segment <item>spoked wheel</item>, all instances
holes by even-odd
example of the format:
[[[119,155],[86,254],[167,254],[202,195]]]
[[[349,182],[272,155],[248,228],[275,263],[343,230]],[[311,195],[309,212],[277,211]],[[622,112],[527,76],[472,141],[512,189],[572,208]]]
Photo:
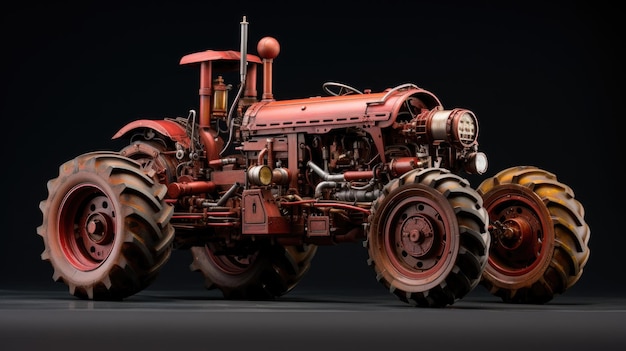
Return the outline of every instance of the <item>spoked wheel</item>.
[[[485,270],[482,283],[493,295],[501,297],[504,302],[543,304],[553,299],[555,294],[561,294],[578,281],[590,254],[588,243],[590,236],[590,230],[584,219],[584,208],[574,197],[573,191],[567,186],[559,182],[553,174],[535,167],[523,166],[509,168],[482,182],[478,188],[478,193],[482,196],[491,221],[490,229],[492,240],[487,268]]]
[[[43,260],[49,261],[54,269],[53,280],[67,284],[71,294],[81,298],[99,300],[112,299],[117,300],[135,294],[148,286],[156,277],[160,269],[170,257],[175,229],[168,223],[174,209],[163,202],[167,187],[156,182],[142,172],[139,164],[115,153],[95,152],[82,155],[62,165],[58,177],[48,182],[48,198],[40,203],[44,223],[36,229],[43,238],[45,248],[41,256]]]
[[[210,289],[219,289],[226,299],[264,300],[277,298],[292,290],[301,280],[310,268],[311,261],[317,251],[317,246],[313,245],[292,246],[270,245],[261,245],[246,253],[238,254],[228,254],[220,253],[219,244],[210,243],[203,247],[192,247],[193,261],[190,266],[190,270],[201,272],[205,279],[205,288]]]
[[[369,263],[373,268],[379,281],[402,301],[422,307],[444,307],[463,297],[479,284],[486,263],[490,238],[487,229],[487,213],[482,206],[482,199],[469,185],[467,181],[442,169],[429,169],[421,171],[412,171],[386,185],[381,196],[372,206],[372,219],[367,241],[363,244],[368,248]]]

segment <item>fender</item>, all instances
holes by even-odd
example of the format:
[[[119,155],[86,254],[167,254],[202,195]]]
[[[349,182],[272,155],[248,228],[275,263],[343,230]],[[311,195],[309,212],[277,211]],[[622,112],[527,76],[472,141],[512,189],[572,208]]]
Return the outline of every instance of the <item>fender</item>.
[[[190,140],[183,126],[171,120],[155,120],[141,119],[128,123],[117,132],[111,139],[117,139],[125,136],[133,131],[147,129],[151,129],[179,143],[187,149],[190,145]]]

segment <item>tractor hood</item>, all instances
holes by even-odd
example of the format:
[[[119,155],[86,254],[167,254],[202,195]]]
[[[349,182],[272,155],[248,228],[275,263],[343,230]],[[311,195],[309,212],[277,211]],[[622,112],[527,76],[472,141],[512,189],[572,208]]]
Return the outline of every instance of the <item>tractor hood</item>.
[[[270,100],[264,100],[254,104],[246,110],[242,127],[242,131],[255,135],[271,134],[298,131],[314,134],[325,133],[332,129],[349,127],[353,126],[368,127],[377,126],[383,128],[392,125],[396,120],[401,109],[408,104],[415,106],[415,101],[419,101],[421,107],[430,109],[441,108],[441,103],[435,95],[411,84],[401,86],[378,93],[355,94],[338,96],[316,97],[282,101]]]

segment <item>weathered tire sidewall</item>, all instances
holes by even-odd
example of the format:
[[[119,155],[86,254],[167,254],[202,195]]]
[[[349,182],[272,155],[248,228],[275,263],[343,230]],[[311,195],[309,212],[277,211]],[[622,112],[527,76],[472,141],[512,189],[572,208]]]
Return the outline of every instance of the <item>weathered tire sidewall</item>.
[[[446,169],[438,168],[426,168],[413,170],[389,182],[382,191],[382,195],[373,203],[370,216],[371,224],[367,240],[363,243],[368,250],[369,258],[368,263],[374,270],[377,280],[402,301],[419,307],[442,307],[453,304],[457,300],[462,298],[479,284],[486,265],[490,237],[487,226],[488,215],[482,204],[482,198],[470,185],[468,181]],[[390,261],[386,252],[380,249],[389,236],[381,224],[388,219],[383,219],[391,208],[396,206],[396,200],[388,200],[396,197],[409,203],[414,199],[412,205],[396,211],[400,221],[390,223],[386,228],[394,229],[394,236],[401,239],[395,252],[398,261],[405,265],[407,275],[398,277],[402,280],[408,279],[409,284],[398,284],[397,280],[400,270],[388,269],[394,265]],[[436,238],[447,251],[434,250],[436,241],[429,243],[421,240],[422,235],[426,238]],[[399,189],[420,189],[420,193],[406,198]],[[438,205],[433,207],[420,199],[426,198]],[[446,262],[439,266],[439,260]],[[445,244],[440,240],[447,240]]]
[[[385,283],[392,283],[395,287],[407,292],[425,292],[444,282],[454,267],[460,244],[459,232],[454,211],[446,198],[437,191],[427,186],[420,184],[407,184],[394,189],[387,195],[379,205],[372,221],[372,234],[369,239],[370,258],[375,261],[377,266],[376,273],[381,276]],[[425,198],[436,202],[440,205],[447,204],[445,217],[450,220],[446,222],[447,228],[446,236],[450,239],[447,243],[445,260],[442,264],[438,264],[436,272],[429,271],[423,279],[413,279],[406,274],[390,261],[389,233],[385,231],[385,223],[390,212],[399,204],[397,200],[398,194],[412,190],[419,192]]]
[[[46,229],[44,237],[44,244],[49,252],[50,262],[55,269],[56,275],[61,275],[66,283],[78,287],[90,287],[108,278],[119,259],[125,238],[123,207],[119,200],[118,196],[106,179],[102,178],[95,170],[83,169],[83,163],[77,170],[72,160],[63,166],[63,172],[57,180],[58,186],[48,198],[44,219]],[[88,183],[99,189],[109,199],[117,214],[115,224],[117,230],[115,234],[112,250],[106,259],[95,269],[87,271],[80,270],[68,261],[66,254],[61,246],[61,234],[58,226],[60,213],[64,202],[74,187],[83,183]]]
[[[584,218],[584,206],[576,199],[572,189],[557,179],[556,175],[535,166],[514,166],[501,171],[492,177],[484,180],[477,189],[478,193],[486,199],[486,205],[490,207],[490,221],[513,219],[512,223],[524,239],[525,233],[535,233],[539,230],[530,221],[523,223],[529,216],[524,217],[524,213],[533,213],[529,209],[534,207],[543,224],[542,232],[548,233],[542,241],[535,241],[544,247],[543,251],[529,245],[533,252],[540,252],[542,262],[534,266],[529,264],[519,265],[521,256],[516,256],[517,252],[506,253],[510,248],[503,243],[492,244],[489,257],[499,255],[502,267],[508,264],[507,269],[499,271],[493,267],[491,259],[481,282],[493,295],[498,296],[506,302],[542,304],[552,300],[556,294],[561,294],[578,281],[582,274],[590,253],[588,243],[590,239],[590,229]],[[498,191],[503,196],[508,192],[512,201],[509,212],[501,211],[492,205],[497,203],[490,199]],[[522,202],[515,203],[515,197],[521,193],[526,194]],[[531,230],[522,230],[521,224],[529,226]],[[529,244],[538,237],[531,234]],[[516,219],[514,213],[520,213],[520,218]],[[490,234],[497,235],[497,231]]]
[[[45,248],[41,255],[42,260],[48,261],[54,269],[53,280],[65,283],[69,288],[71,294],[79,298],[99,300],[119,300],[136,293],[149,285],[157,276],[161,268],[169,259],[175,233],[170,221],[174,209],[164,201],[166,186],[157,183],[142,171],[139,164],[114,152],[101,151],[84,154],[62,165],[59,170],[59,176],[48,181],[48,198],[39,204],[44,219],[36,232],[43,238]]]

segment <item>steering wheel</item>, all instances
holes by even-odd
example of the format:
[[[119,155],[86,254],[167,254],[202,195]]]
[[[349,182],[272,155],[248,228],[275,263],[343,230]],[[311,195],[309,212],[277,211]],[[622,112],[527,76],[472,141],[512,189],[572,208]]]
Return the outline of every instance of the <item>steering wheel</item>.
[[[335,96],[354,94],[363,94],[363,93],[355,88],[352,87],[341,83],[333,82],[327,82],[323,84],[323,89],[329,94]],[[332,87],[333,88],[337,88],[340,90],[336,91],[333,91]]]

